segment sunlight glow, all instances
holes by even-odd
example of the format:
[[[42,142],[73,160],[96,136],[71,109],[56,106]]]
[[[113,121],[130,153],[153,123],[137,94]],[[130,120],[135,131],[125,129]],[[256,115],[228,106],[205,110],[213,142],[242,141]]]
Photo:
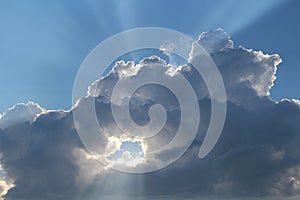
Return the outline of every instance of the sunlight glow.
[[[127,167],[135,167],[140,164],[144,163],[145,161],[146,146],[142,140],[140,140],[129,138],[125,138],[109,137],[108,139],[109,141],[107,151],[105,156],[107,161],[111,166],[118,165],[124,165]]]

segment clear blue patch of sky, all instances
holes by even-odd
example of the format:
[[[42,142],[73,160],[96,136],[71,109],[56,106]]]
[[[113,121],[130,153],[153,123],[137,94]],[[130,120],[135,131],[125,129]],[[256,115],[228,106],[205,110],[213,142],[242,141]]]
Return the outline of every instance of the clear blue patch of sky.
[[[144,155],[143,148],[142,150],[141,142],[123,141],[120,147],[120,150],[117,151],[113,154],[108,157],[109,160],[116,160],[122,158],[123,153],[125,152],[129,152],[132,157],[135,158],[143,157]]]

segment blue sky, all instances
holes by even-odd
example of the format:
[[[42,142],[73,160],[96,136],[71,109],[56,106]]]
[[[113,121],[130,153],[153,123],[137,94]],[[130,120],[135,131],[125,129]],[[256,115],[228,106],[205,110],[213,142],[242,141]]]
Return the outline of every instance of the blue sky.
[[[224,29],[232,38],[236,45],[240,45],[267,53],[278,53],[284,61],[279,67],[276,84],[272,90],[272,97],[277,100],[284,98],[300,98],[300,94],[298,89],[300,70],[298,63],[300,44],[298,40],[300,33],[300,28],[299,24],[300,14],[299,10],[300,2],[296,0],[241,1],[237,0],[221,1],[192,1],[188,4],[184,1],[162,1],[158,0],[150,1],[66,1],[28,1],[0,0],[0,72],[1,76],[0,83],[0,112],[20,102],[34,101],[48,109],[67,109],[71,107],[71,102],[73,82],[80,64],[93,47],[110,36],[119,32],[136,27],[155,26],[169,28],[179,31],[196,38],[201,32],[218,28]]]

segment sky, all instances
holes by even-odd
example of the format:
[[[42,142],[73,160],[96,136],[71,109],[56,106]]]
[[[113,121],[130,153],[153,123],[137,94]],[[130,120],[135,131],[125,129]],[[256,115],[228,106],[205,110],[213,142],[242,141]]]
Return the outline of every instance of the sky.
[[[83,199],[92,200],[105,199],[109,200],[144,199],[162,200],[177,199],[190,199],[221,200],[225,199],[244,200],[250,199],[295,200],[300,198],[300,158],[299,154],[300,134],[300,95],[298,91],[300,69],[297,61],[300,45],[298,37],[300,30],[298,25],[300,2],[295,0],[229,1],[167,1],[51,1],[45,2],[31,1],[21,2],[0,0],[0,114],[0,185],[0,200],[79,200]],[[86,93],[72,106],[72,94],[74,81],[81,64],[92,49],[101,42],[119,32],[138,27],[162,27],[179,31],[193,38],[194,42],[170,48],[188,49],[188,60],[180,59],[168,52],[148,49],[126,54],[118,58],[126,60],[113,63],[86,88]],[[214,141],[213,147],[207,156],[199,157],[201,149]],[[226,99],[219,94],[220,88],[218,76],[222,77]],[[107,52],[121,49],[124,41],[120,41]],[[204,74],[212,70],[215,74],[211,77]],[[224,120],[215,117],[215,110],[218,116],[224,116]],[[137,88],[144,80],[147,84]]]
[[[102,41],[115,34],[132,28],[152,26],[169,28],[179,31],[196,39],[201,32],[221,28],[231,35],[237,46],[241,45],[270,54],[277,53],[281,55],[283,61],[278,70],[277,80],[272,90],[272,96],[276,101],[285,98],[300,98],[300,93],[296,90],[299,83],[298,51],[300,45],[297,41],[300,30],[297,22],[300,17],[298,12],[299,4],[298,0],[286,0],[244,1],[233,0],[225,1],[210,1],[206,0],[185,2],[181,1],[172,2],[164,1],[138,1],[130,0],[125,2],[121,1],[53,1],[45,2],[29,1],[25,2],[2,0],[0,8],[0,72],[2,76],[0,84],[1,97],[0,110],[3,111],[19,102],[33,101],[48,109],[69,109],[72,105],[72,90],[75,77],[80,65],[89,52]]]

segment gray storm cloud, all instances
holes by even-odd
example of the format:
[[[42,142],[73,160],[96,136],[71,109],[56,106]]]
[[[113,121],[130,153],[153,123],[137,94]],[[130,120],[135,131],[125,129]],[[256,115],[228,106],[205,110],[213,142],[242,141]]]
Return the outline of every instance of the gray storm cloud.
[[[193,198],[204,197],[209,199],[254,197],[263,199],[276,197],[280,199],[296,199],[300,192],[300,158],[299,154],[300,134],[300,101],[285,99],[275,103],[270,97],[270,90],[276,78],[277,65],[282,61],[278,55],[269,55],[242,47],[234,47],[233,42],[225,32],[220,29],[202,33],[197,41],[208,51],[216,63],[223,78],[228,99],[227,116],[221,138],[211,153],[205,159],[198,159],[198,152],[209,124],[210,114],[210,96],[203,80],[190,63],[175,69],[160,58],[155,56],[143,60],[136,64],[132,62],[117,62],[114,68],[104,78],[95,81],[88,89],[88,96],[82,99],[69,111],[46,111],[34,103],[20,104],[6,111],[0,119],[0,160],[2,172],[0,184],[0,192],[6,200],[29,199],[97,199],[107,197],[135,197],[144,196],[155,199]],[[176,73],[181,73],[190,82],[197,94],[201,112],[201,120],[197,136],[185,154],[171,166],[155,172],[137,175],[127,174],[108,169],[96,161],[84,148],[77,134],[72,114],[75,108],[84,111],[87,101],[95,100],[98,120],[106,132],[101,138],[99,148],[103,154],[112,155],[118,151],[123,139],[130,140],[115,124],[110,108],[110,97],[115,84],[120,78],[134,80],[135,76],[144,76],[148,73],[164,73],[167,78],[176,79]],[[138,89],[130,99],[131,116],[138,125],[146,125],[149,121],[148,113],[150,106],[158,103],[164,106],[167,112],[167,120],[158,138],[148,140],[143,143],[145,158],[154,163],[169,159],[170,155],[167,151],[153,158],[147,158],[147,152],[168,143],[178,128],[178,122],[180,118],[180,106],[174,95],[166,88],[155,85],[147,85]],[[197,49],[193,47],[188,60],[197,62]],[[132,159],[128,153],[126,159]]]

